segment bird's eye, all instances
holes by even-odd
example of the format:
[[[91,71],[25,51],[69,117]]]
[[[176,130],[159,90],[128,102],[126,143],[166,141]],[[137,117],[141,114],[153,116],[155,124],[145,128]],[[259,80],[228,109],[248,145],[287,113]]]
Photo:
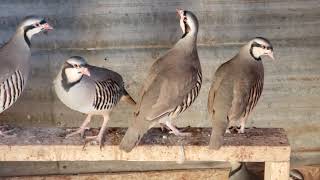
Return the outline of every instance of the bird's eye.
[[[39,27],[40,25],[41,24],[37,23],[36,22],[35,27]]]
[[[187,18],[185,16],[183,20],[185,23],[187,20]]]
[[[77,64],[74,64],[73,67],[77,68],[81,67]]]

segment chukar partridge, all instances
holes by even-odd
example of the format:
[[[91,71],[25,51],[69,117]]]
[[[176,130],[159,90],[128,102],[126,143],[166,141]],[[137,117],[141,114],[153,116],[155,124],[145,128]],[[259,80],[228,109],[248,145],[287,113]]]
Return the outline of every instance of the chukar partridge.
[[[260,57],[267,56],[274,60],[273,52],[273,48],[270,42],[266,38],[258,37],[252,40],[241,48],[239,53],[230,60],[220,66],[215,73],[214,82],[211,87],[208,100],[208,107],[209,117],[212,119],[213,125],[212,133],[209,148],[219,149],[223,142],[223,136],[227,128],[229,129],[233,125],[240,124],[240,128],[239,133],[244,133],[245,123],[250,113],[257,103],[262,92],[264,80],[264,68]]]
[[[93,115],[103,115],[104,120],[98,135],[96,136],[86,138],[86,142],[90,141],[94,141],[98,142],[101,148],[103,144],[103,136],[105,132],[109,118],[111,112],[120,100],[123,100],[135,106],[135,102],[127,92],[124,86],[124,83],[121,75],[111,70],[94,66],[88,64],[84,58],[77,56],[73,56],[66,60],[56,78],[54,81],[54,87],[58,97],[65,105],[74,110],[87,114],[87,117],[78,130],[65,136],[68,137],[79,134],[83,137],[89,123]]]
[[[131,122],[127,131],[120,145],[120,149],[129,152],[137,145],[145,133],[152,127],[158,123],[164,124],[176,135],[190,135],[190,133],[182,133],[170,122],[188,108],[194,101],[198,95],[202,84],[202,75],[200,63],[198,56],[196,43],[199,25],[196,17],[192,12],[180,9],[177,9],[177,12],[180,17],[180,24],[183,34],[182,38],[164,55],[154,62],[149,72],[140,92],[140,99],[136,106],[135,119]]]
[[[28,79],[30,68],[30,59],[31,53],[30,49],[31,45],[30,39],[31,41],[32,36],[40,32],[53,29],[45,20],[44,18],[35,16],[28,16],[19,24],[14,34],[8,42],[3,45],[0,49],[0,113],[4,111],[14,104],[20,96],[24,89],[26,85]],[[7,136],[5,132],[0,131],[0,135]]]

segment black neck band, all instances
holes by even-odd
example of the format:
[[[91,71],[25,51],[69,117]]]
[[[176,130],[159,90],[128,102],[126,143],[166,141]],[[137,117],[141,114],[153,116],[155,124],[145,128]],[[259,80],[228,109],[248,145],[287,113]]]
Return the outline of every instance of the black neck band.
[[[80,79],[74,82],[68,82],[67,77],[65,71],[65,69],[68,67],[63,67],[61,77],[62,75],[62,79],[61,81],[63,89],[68,92],[70,89],[72,87],[81,81],[82,77],[82,75]]]
[[[188,34],[189,30],[188,27],[189,29],[188,23],[187,25],[186,21],[184,21],[184,25],[185,31],[181,38],[182,39],[183,38]],[[186,16],[186,11],[184,11],[183,14],[183,16]]]
[[[24,39],[28,46],[29,46],[30,48],[31,44],[30,40],[27,35],[27,32],[32,29],[36,27],[32,25],[28,25],[30,26],[26,26],[24,29]]]

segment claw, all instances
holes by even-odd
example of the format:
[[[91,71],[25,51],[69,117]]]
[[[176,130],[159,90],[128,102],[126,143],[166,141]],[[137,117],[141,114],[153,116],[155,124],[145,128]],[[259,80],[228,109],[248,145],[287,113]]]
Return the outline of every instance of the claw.
[[[244,129],[240,129],[238,132],[238,134],[244,134]]]
[[[85,149],[86,145],[90,142],[96,142],[99,146],[100,150],[102,150],[103,144],[103,137],[101,136],[88,136],[90,137],[86,137],[85,142],[83,146],[83,150]]]
[[[14,129],[16,128],[14,128],[7,130],[5,130],[9,128],[9,126],[5,125],[4,126],[0,126],[0,130],[1,128],[0,132],[0,136],[4,137],[5,138],[16,137],[17,135],[13,133],[14,134],[9,134],[11,133],[16,130]]]
[[[174,131],[170,131],[169,134],[173,134],[177,136],[190,136],[193,134],[191,133],[186,132]]]
[[[67,134],[65,138],[68,138],[75,135],[80,134],[81,138],[84,138],[85,132],[85,131],[91,129],[88,127],[84,127],[86,128],[80,128],[75,131],[71,133]]]
[[[168,121],[166,121],[166,126],[172,131],[168,132],[171,134],[175,134],[177,136],[190,136],[193,134],[189,133],[181,132],[173,125]]]
[[[163,132],[167,130],[170,130],[170,128],[168,128],[165,124],[161,123],[159,123],[162,133]]]

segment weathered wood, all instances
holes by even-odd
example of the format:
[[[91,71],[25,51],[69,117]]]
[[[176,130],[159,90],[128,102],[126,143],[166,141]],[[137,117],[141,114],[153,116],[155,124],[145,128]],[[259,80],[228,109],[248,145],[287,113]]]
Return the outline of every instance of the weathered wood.
[[[267,180],[288,180],[289,178],[289,174],[290,164],[287,160],[287,162],[265,162],[265,170],[264,179]]]
[[[221,180],[227,180],[229,171],[228,169],[203,169],[201,170],[184,170],[162,171],[138,172],[132,172],[114,173],[94,174],[72,175],[68,175],[46,176],[34,176],[10,177],[4,179],[9,180],[44,180],[42,179],[51,180],[98,180],[102,179],[115,180],[119,179],[132,180],[160,180],[164,179],[169,180],[196,180],[200,179]]]
[[[154,171],[184,170],[201,169],[221,169],[230,168],[230,164],[227,162],[219,162],[197,161],[186,161],[181,164],[179,164],[173,161],[169,162],[159,161],[148,161],[143,162],[135,161],[46,161],[48,162],[40,161],[35,162],[33,161],[5,161],[0,161],[0,180],[2,176],[6,177],[19,176],[34,176],[57,175],[66,175],[81,174],[104,173],[129,172]]]
[[[15,138],[5,139],[0,139],[0,161],[88,161],[111,160],[144,161],[241,161],[253,162],[276,161],[288,161],[290,157],[290,146],[283,130],[281,129],[247,129],[245,134],[238,135],[228,134],[225,137],[225,142],[223,146],[220,150],[209,150],[207,146],[209,140],[210,128],[188,128],[184,131],[192,132],[193,137],[179,137],[161,132],[161,130],[154,128],[143,138],[139,146],[129,153],[122,152],[118,147],[126,129],[116,128],[108,128],[106,138],[105,147],[101,150],[96,146],[88,146],[82,151],[83,143],[78,137],[65,139],[65,131],[58,129],[25,128],[18,131],[19,135]],[[97,134],[96,129],[89,133]]]

